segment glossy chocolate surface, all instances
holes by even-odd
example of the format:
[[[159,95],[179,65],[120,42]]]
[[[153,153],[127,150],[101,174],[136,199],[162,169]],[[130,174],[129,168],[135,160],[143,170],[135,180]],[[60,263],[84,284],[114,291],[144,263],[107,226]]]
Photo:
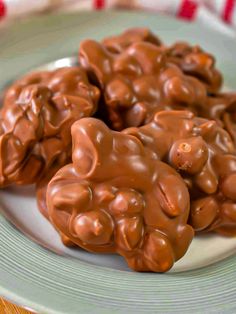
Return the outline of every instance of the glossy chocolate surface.
[[[185,75],[181,69],[175,64],[168,61],[166,49],[162,47],[154,45],[148,42],[137,42],[132,44],[120,53],[113,53],[103,45],[93,40],[86,40],[81,43],[79,53],[79,60],[82,67],[88,71],[100,87],[104,94],[104,99],[107,107],[109,119],[112,128],[118,130],[131,126],[139,126],[147,123],[153,116],[155,112],[163,110],[178,109],[190,107],[197,108],[199,103],[205,103],[207,96],[207,90],[205,85],[193,76]]]
[[[236,101],[236,93],[220,93],[223,79],[221,73],[215,66],[215,57],[198,46],[192,46],[185,42],[178,42],[170,46],[166,46],[149,31],[145,29],[128,29],[128,30],[120,35],[103,39],[103,44],[90,40],[82,42],[79,52],[79,59],[82,65],[90,74],[104,93],[105,108],[108,112],[107,122],[113,129],[120,130],[130,126],[140,126],[149,122],[157,111],[166,110],[189,110],[201,117],[215,120],[229,132],[232,138],[236,144],[236,120],[235,115]]]
[[[191,202],[190,222],[196,231],[209,231],[214,230],[229,235],[236,234],[236,217],[235,213],[236,203],[236,155],[235,147],[228,133],[215,122],[200,118],[195,117],[193,113],[186,111],[170,111],[166,112],[160,112],[156,114],[152,122],[139,128],[130,128],[122,132],[137,137],[149,150],[150,154],[154,160],[159,159],[169,164],[179,172],[185,181],[189,189]]]
[[[199,45],[191,45],[188,43],[179,41],[170,46],[163,44],[160,39],[153,34],[148,28],[131,28],[120,34],[115,36],[105,38],[102,43],[112,52],[120,53],[134,43],[141,42],[148,42],[157,46],[159,46],[166,51],[166,54],[169,61],[177,65],[184,73],[195,77],[205,84],[209,93],[217,93],[222,85],[222,76],[219,70],[215,66],[215,59],[213,55],[205,51]]]
[[[148,42],[158,46],[162,45],[161,44],[161,40],[155,35],[147,28],[130,28],[125,31],[119,35],[112,36],[110,37],[106,37],[102,42],[106,48],[110,50],[112,52],[119,53],[128,48],[131,44],[141,42]]]
[[[92,118],[85,118],[76,122],[72,127],[72,138],[73,142],[72,163],[62,168],[53,178],[48,187],[47,194],[47,200],[50,220],[59,232],[72,242],[85,249],[92,252],[116,252],[123,256],[131,268],[138,271],[148,271],[163,272],[172,267],[173,263],[184,255],[193,237],[193,230],[187,223],[189,212],[189,197],[187,188],[184,182],[174,169],[161,161],[152,159],[148,150],[143,145],[140,140],[131,135],[110,130],[102,121]]]
[[[83,117],[92,115],[95,111],[100,94],[99,90],[88,82],[87,75],[81,68],[75,67],[63,68],[50,72],[40,72],[27,75],[12,85],[5,94],[3,105],[0,114],[1,118],[0,123],[0,152],[1,156],[0,179],[0,184],[2,187],[13,183],[20,184],[28,184],[35,183],[49,171],[53,167],[57,169],[65,164],[70,160],[71,152],[71,139],[70,128],[73,122]]]
[[[209,53],[204,51],[200,46],[192,46],[185,42],[178,42],[167,48],[167,54],[168,60],[178,65],[185,74],[196,77],[203,83],[206,85],[207,91],[209,93],[217,93],[220,89],[222,85],[222,76],[220,72],[215,67],[215,60],[214,56]]]

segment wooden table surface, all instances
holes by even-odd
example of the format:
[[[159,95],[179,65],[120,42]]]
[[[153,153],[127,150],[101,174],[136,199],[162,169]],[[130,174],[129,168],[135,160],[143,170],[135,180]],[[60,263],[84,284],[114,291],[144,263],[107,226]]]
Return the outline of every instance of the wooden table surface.
[[[30,312],[25,310],[10,303],[6,301],[1,298],[0,299],[0,314],[33,314]]]

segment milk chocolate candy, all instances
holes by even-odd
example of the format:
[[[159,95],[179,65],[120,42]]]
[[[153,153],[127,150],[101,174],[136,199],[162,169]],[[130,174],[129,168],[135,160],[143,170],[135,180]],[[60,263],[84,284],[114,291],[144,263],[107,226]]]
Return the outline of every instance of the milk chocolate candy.
[[[161,160],[166,162],[178,171],[185,181],[189,189],[191,202],[190,222],[196,231],[216,231],[228,235],[236,235],[236,217],[235,213],[236,203],[236,162],[235,147],[228,133],[215,122],[201,118],[195,117],[193,113],[186,111],[170,111],[168,112],[160,112],[156,114],[152,122],[139,128],[132,128],[122,131],[126,134],[130,134],[138,138],[145,146],[154,160]]]
[[[175,63],[185,74],[193,76],[197,78],[205,84],[209,93],[215,93],[219,91],[221,87],[222,83],[222,76],[219,70],[215,66],[215,59],[213,55],[203,50],[200,46],[196,45],[192,46],[186,42],[177,42],[170,46],[165,46],[158,37],[155,36],[149,29],[145,28],[132,28],[127,30],[119,35],[106,38],[103,40],[103,44],[112,52],[120,53],[134,43],[139,42],[148,42],[160,47],[165,50],[169,61]]]
[[[148,42],[158,46],[162,45],[161,44],[161,40],[155,35],[147,28],[131,28],[118,35],[105,38],[102,42],[106,48],[110,50],[112,52],[119,53],[128,48],[131,44],[141,42]]]
[[[169,270],[176,260],[180,259],[185,253],[193,237],[193,229],[187,223],[189,212],[189,195],[185,183],[174,169],[159,160],[153,160],[148,151],[143,145],[140,140],[131,135],[119,132],[111,131],[102,121],[92,118],[84,118],[74,123],[72,127],[72,136],[73,144],[72,163],[67,165],[58,171],[49,184],[47,191],[47,202],[50,220],[63,238],[90,252],[117,253],[123,256],[131,268],[137,271],[144,271],[163,272]]]
[[[63,68],[50,72],[42,72],[30,74],[13,84],[6,93],[0,115],[0,158],[1,162],[0,173],[0,186],[3,187],[13,183],[20,184],[28,184],[35,183],[49,171],[51,167],[58,168],[67,163],[71,155],[71,139],[70,128],[73,122],[80,118],[92,115],[95,111],[100,93],[98,88],[89,83],[86,73],[80,67],[72,67],[70,68]]]
[[[165,51],[160,47],[147,42],[137,42],[132,44],[120,53],[113,53],[103,45],[93,40],[86,40],[81,43],[79,53],[79,61],[82,67],[89,71],[90,75],[101,89],[104,94],[104,100],[106,104],[110,123],[112,128],[118,130],[131,126],[139,126],[145,124],[150,121],[155,112],[163,110],[187,108],[193,108],[206,101],[207,93],[205,85],[195,78],[184,74],[182,70],[174,64],[169,62]]]
[[[207,88],[208,93],[215,93],[219,91],[222,85],[222,76],[220,72],[215,67],[215,60],[214,56],[209,53],[205,52],[200,46],[192,46],[185,42],[178,42],[167,48],[167,53],[169,61],[173,62],[180,67],[185,74],[193,76],[197,78],[205,84]]]

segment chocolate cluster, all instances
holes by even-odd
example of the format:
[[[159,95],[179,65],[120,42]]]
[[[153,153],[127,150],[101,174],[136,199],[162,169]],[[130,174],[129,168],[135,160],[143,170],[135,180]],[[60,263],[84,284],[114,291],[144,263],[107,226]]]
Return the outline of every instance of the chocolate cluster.
[[[157,46],[161,46],[162,44],[160,39],[147,28],[130,28],[119,35],[108,37],[105,38],[102,42],[106,48],[112,52],[116,53],[120,53],[121,52],[127,48],[132,44],[135,43],[144,42],[148,42],[152,44]]]
[[[189,197],[187,187],[174,169],[159,160],[153,160],[148,151],[139,140],[132,136],[123,133],[112,131],[101,121],[93,118],[85,118],[76,122],[72,127],[73,150],[72,155],[72,164],[67,165],[56,174],[48,186],[47,196],[49,215],[50,220],[63,236],[82,248],[92,252],[116,252],[123,256],[131,268],[138,271],[150,271],[161,272],[166,271],[172,267],[173,263],[184,255],[193,237],[193,230],[187,223],[189,212]]]
[[[18,184],[30,184],[36,182],[49,171],[53,173],[52,168],[58,169],[69,161],[71,156],[71,143],[70,126],[77,120],[83,117],[90,116],[95,112],[100,94],[99,89],[89,83],[86,72],[82,69],[78,67],[72,67],[68,68],[63,68],[50,72],[40,72],[31,74],[24,77],[12,85],[7,91],[4,98],[3,106],[0,113],[0,153],[1,157],[0,178],[0,186],[3,187],[13,183]]]
[[[139,126],[148,123],[152,118],[155,112],[163,110],[178,109],[191,107],[193,110],[206,101],[207,95],[207,90],[204,84],[194,77],[187,75],[176,65],[168,61],[165,48],[146,42],[135,42],[129,46],[119,54],[112,52],[100,43],[93,40],[86,40],[81,43],[79,53],[79,61],[82,67],[88,71],[90,75],[102,90],[110,124],[113,129],[120,130],[130,126]]]
[[[236,152],[235,147],[228,133],[215,122],[194,116],[194,114],[188,111],[168,111],[157,113],[152,122],[139,128],[132,128],[122,131],[126,134],[132,135],[136,137],[148,148],[153,159],[161,160],[170,165],[178,171],[187,184],[190,193],[191,203],[190,223],[196,231],[209,231],[213,230],[227,234],[236,234],[236,218],[235,214],[236,202]]]
[[[167,48],[167,56],[169,61],[175,64],[187,75],[193,76],[200,80],[206,86],[208,94],[217,93],[221,87],[222,83],[222,76],[220,72],[215,68],[215,58],[210,54],[204,51],[201,47],[197,46],[192,46],[185,42],[178,42],[173,45]]]
[[[171,268],[173,264],[186,253],[195,232],[207,232],[214,231],[231,237],[236,234],[236,93],[221,92],[222,76],[216,67],[214,57],[200,47],[181,42],[168,46],[146,28],[134,28],[116,36],[106,38],[101,42],[86,40],[81,43],[79,50],[79,66],[30,74],[17,81],[6,92],[0,115],[0,186],[5,187],[11,184],[36,184],[38,207],[59,233],[64,244],[80,247],[91,252],[117,253],[124,257],[131,268],[138,271],[164,272]]]
[[[185,74],[193,76],[197,78],[205,84],[209,93],[217,93],[222,85],[222,76],[220,72],[215,68],[215,60],[214,56],[209,53],[205,51],[199,46],[192,46],[186,42],[177,42],[170,46],[164,46],[159,38],[152,33],[149,29],[145,28],[132,28],[125,31],[119,35],[105,38],[102,42],[105,47],[112,52],[119,53],[123,51],[131,45],[135,43],[142,42],[147,42],[160,47],[165,51],[167,57],[169,62],[176,64]]]

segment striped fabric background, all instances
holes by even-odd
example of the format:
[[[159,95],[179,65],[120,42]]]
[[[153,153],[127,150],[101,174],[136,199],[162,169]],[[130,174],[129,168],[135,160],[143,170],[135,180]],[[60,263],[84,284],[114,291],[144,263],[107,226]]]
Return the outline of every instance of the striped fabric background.
[[[143,10],[149,10],[159,12],[165,12],[165,13],[189,20],[208,20],[211,25],[214,21],[212,20],[218,20],[219,23],[236,26],[236,0],[157,0],[128,0],[130,1],[122,0],[42,0],[38,1],[26,0],[0,0],[0,20],[23,15],[23,16],[38,12],[50,10],[50,12],[61,10],[61,11],[90,10],[98,10],[121,7],[124,8]]]

